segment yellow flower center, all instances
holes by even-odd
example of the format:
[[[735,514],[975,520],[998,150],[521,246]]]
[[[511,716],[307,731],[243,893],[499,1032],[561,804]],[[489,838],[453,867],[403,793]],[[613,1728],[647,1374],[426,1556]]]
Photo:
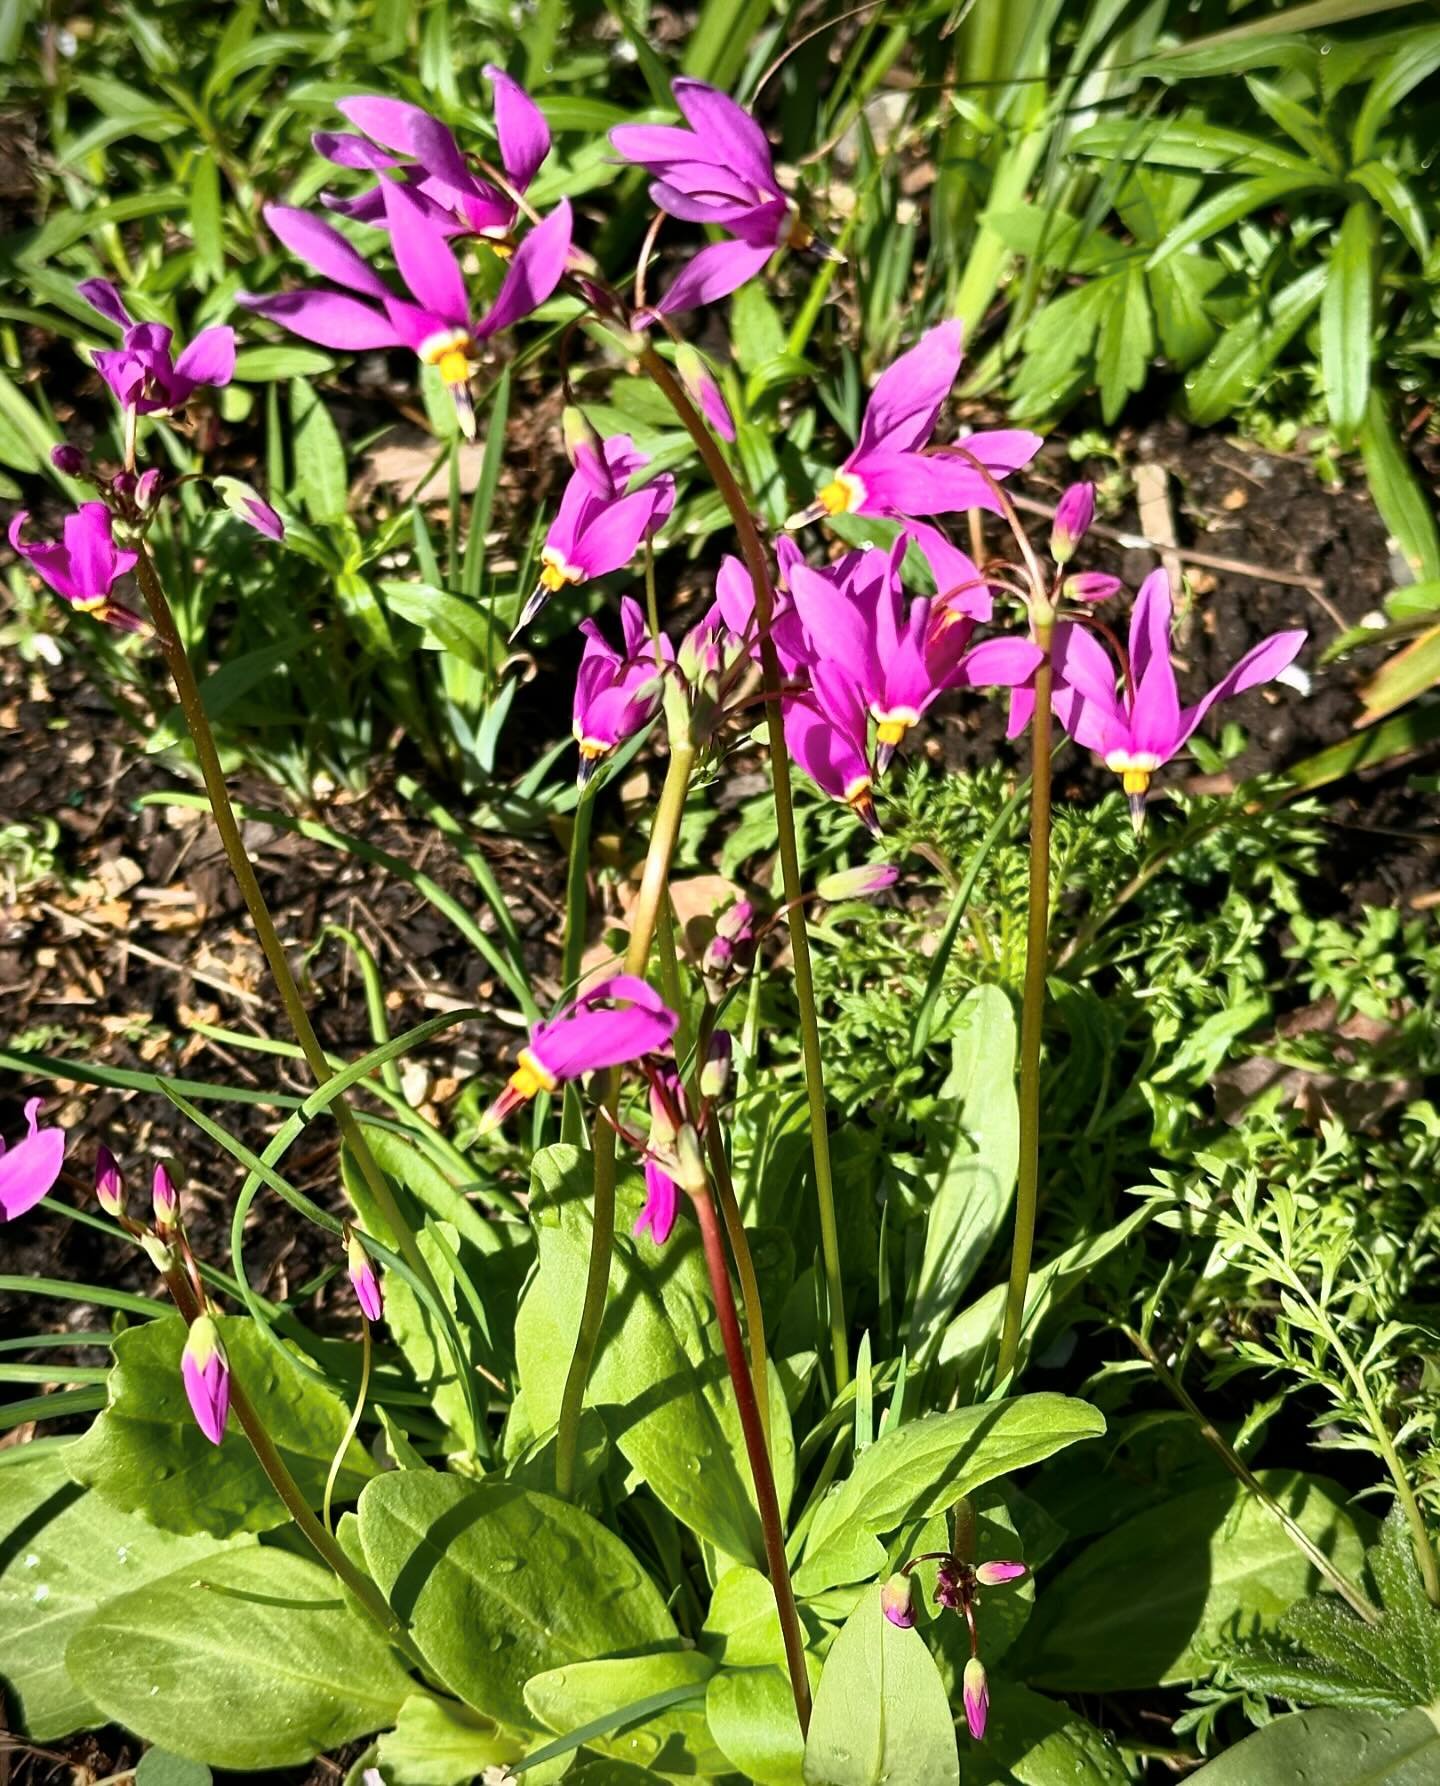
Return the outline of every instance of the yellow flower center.
[[[509,1086],[520,1098],[528,1100],[542,1091],[553,1092],[559,1082],[536,1058],[530,1048],[523,1048],[517,1058],[518,1064],[509,1081]]]
[[[436,367],[444,383],[452,388],[466,385],[476,365],[472,359],[473,345],[466,331],[456,330],[435,335],[421,344],[418,354],[423,363]]]
[[[1151,771],[1147,769],[1131,769],[1122,770],[1122,786],[1127,796],[1142,795],[1147,792],[1151,779]]]
[[[859,507],[863,503],[866,493],[864,483],[855,474],[842,471],[817,493],[817,502],[826,513],[832,515],[848,512]]]
[[[886,719],[879,723],[877,729],[877,741],[883,745],[896,745],[901,741],[911,722],[905,719]]]
[[[596,740],[576,733],[576,737],[580,755],[588,761],[596,761],[608,752],[612,748],[608,742]]]
[[[585,580],[585,572],[579,567],[567,563],[560,554],[552,548],[546,548],[541,552],[542,566],[538,579],[539,584],[553,594],[570,584],[577,584]]]
[[[797,210],[793,216],[785,240],[785,245],[792,250],[801,251],[809,247],[814,238],[814,232],[804,220]]]

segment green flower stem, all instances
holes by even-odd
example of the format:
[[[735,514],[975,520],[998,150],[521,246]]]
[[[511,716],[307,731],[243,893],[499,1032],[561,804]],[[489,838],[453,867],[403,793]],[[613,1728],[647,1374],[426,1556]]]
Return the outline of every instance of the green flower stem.
[[[229,1386],[229,1405],[266,1477],[317,1555],[354,1597],[361,1608],[418,1671],[425,1672],[425,1660],[371,1578],[358,1568],[316,1515],[293,1478],[232,1369]],[[178,1263],[165,1273],[165,1283],[188,1328],[203,1312],[189,1279]]]
[[[666,397],[692,439],[730,513],[753,585],[764,686],[770,761],[781,871],[799,1015],[836,1390],[847,1387],[851,1376],[825,1101],[822,1055],[802,888],[789,765],[779,699],[783,680],[771,633],[773,601],[764,549],[744,496],[709,430],[673,373],[652,347],[646,346],[639,355],[641,367]]]
[[[785,1552],[783,1525],[760,1412],[747,1364],[729,1277],[724,1242],[708,1187],[689,1191],[701,1231],[712,1289],[751,1470],[764,1541],[769,1575],[783,1636],[792,1693],[802,1734],[808,1734],[811,1700],[803,1637]]]
[[[1001,1383],[1016,1369],[1035,1234],[1039,1175],[1040,1061],[1049,948],[1049,882],[1050,878],[1052,695],[1051,623],[1035,627],[1036,642],[1045,654],[1034,675],[1034,710],[1031,726],[1032,749],[1027,949],[1022,1004],[1019,1077],[1019,1154],[1011,1268],[1004,1312],[997,1376]]]
[[[249,856],[228,793],[224,773],[194,673],[166,597],[144,543],[137,540],[136,574],[194,746],[217,830],[287,1015],[317,1086],[330,1080],[332,1073],[307,1012]],[[384,1220],[393,1231],[399,1251],[421,1282],[439,1299],[432,1274],[352,1111],[343,1096],[332,1105],[334,1117]]]
[[[590,843],[596,782],[592,779],[581,791],[574,813],[568,866],[561,976],[562,995],[568,999],[576,995],[580,978],[587,925],[587,887],[590,858]],[[584,1127],[578,1088],[568,1084],[563,1095],[561,1141],[577,1145]]]
[[[592,1240],[579,1328],[561,1399],[556,1438],[556,1490],[563,1499],[573,1498],[580,1422],[585,1391],[603,1320],[614,1237],[616,1169],[614,1120],[618,1111],[620,1074],[613,1069],[605,1076],[602,1103],[592,1134],[593,1163]],[[647,968],[659,910],[668,893],[668,875],[695,760],[695,749],[689,742],[672,738],[670,759],[654,819],[640,890],[634,907],[624,965],[624,972],[642,977]]]

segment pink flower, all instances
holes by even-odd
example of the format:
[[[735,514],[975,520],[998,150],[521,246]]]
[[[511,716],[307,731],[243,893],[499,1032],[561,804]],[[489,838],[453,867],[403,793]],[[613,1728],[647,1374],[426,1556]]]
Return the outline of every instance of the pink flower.
[[[109,1149],[102,1144],[97,1149],[95,1163],[94,1186],[96,1199],[105,1213],[117,1219],[123,1216],[125,1205],[123,1181],[117,1161]]]
[[[985,478],[959,454],[925,451],[962,360],[960,323],[952,320],[929,330],[913,348],[896,360],[877,381],[863,419],[857,445],[811,507],[790,518],[786,526],[797,527],[827,515],[922,516],[979,508],[998,511],[999,505]],[[973,432],[958,443],[997,479],[1029,463],[1041,445],[1041,436],[1022,430]]]
[[[230,476],[220,476],[211,480],[212,488],[229,510],[248,525],[275,542],[284,541],[285,529],[282,517],[247,482]]]
[[[0,1138],[0,1220],[10,1221],[29,1211],[49,1193],[58,1178],[62,1166],[65,1147],[65,1134],[56,1126],[39,1127],[38,1116],[43,1100],[37,1097],[25,1102],[24,1112],[29,1132],[8,1151]]]
[[[621,155],[656,176],[648,191],[657,207],[674,218],[725,229],[731,239],[713,243],[698,252],[653,310],[665,314],[691,309],[730,294],[762,270],[773,253],[781,247],[830,253],[814,236],[776,179],[769,143],[757,122],[731,98],[699,80],[680,78],[671,85],[686,125],[626,125],[610,130],[610,142]]]
[[[752,658],[759,660],[760,650],[752,577],[741,559],[729,554],[722,561],[717,577],[715,606],[730,633],[745,644]],[[808,660],[809,650],[801,621],[788,588],[783,587],[773,590],[770,634],[782,674],[789,680],[801,674]],[[788,575],[795,565],[805,562],[793,542],[783,538],[777,542],[777,554],[782,572]]]
[[[805,694],[782,701],[785,743],[790,756],[823,793],[848,805],[873,836],[881,834],[874,803],[872,774],[867,752],[867,731],[863,709],[854,699],[840,718]]]
[[[729,443],[737,439],[734,421],[718,382],[705,360],[691,344],[683,341],[676,349],[676,369],[688,393],[716,434]]]
[[[1140,588],[1131,617],[1128,674],[1117,690],[1117,669],[1106,650],[1088,628],[1075,622],[1060,622],[1053,633],[1054,709],[1058,723],[1081,745],[1098,753],[1121,778],[1137,828],[1143,823],[1146,797],[1153,773],[1181,750],[1216,702],[1272,680],[1293,662],[1308,635],[1303,629],[1275,633],[1247,652],[1222,680],[1191,707],[1182,707],[1170,654],[1172,603],[1168,578],[1163,569],[1153,572]],[[1012,695],[1009,736],[1023,732],[1033,710],[1033,690],[1017,687]]]
[[[623,653],[609,645],[594,619],[580,623],[586,642],[577,675],[573,712],[573,732],[580,750],[579,779],[583,787],[602,758],[624,739],[633,735],[651,719],[659,706],[663,665],[673,655],[667,641],[662,640],[659,655],[647,631],[644,615],[635,601],[628,596],[621,601]]]
[[[413,350],[423,363],[435,366],[454,399],[463,431],[473,439],[476,424],[469,389],[478,344],[522,319],[550,296],[566,269],[571,235],[571,211],[566,199],[529,233],[513,255],[493,306],[483,318],[473,319],[463,275],[441,225],[416,190],[387,179],[378,188],[396,263],[409,295],[400,298],[333,226],[301,209],[266,205],[263,215],[280,241],[332,283],[332,288],[289,292],[267,297],[241,294],[238,301],[304,338],[332,348],[355,351],[403,346]]]
[[[26,543],[21,536],[29,514],[23,510],[12,519],[8,534],[10,546],[31,564],[40,577],[70,606],[125,631],[142,631],[145,623],[111,598],[115,583],[134,568],[138,555],[133,551],[118,549],[113,540],[111,516],[104,502],[87,502],[65,518],[62,542]]]
[[[383,1306],[379,1276],[376,1267],[353,1229],[347,1232],[347,1271],[362,1312],[368,1322],[377,1322],[382,1318]]]
[[[1068,487],[1061,496],[1053,522],[1050,545],[1051,555],[1058,566],[1068,562],[1093,521],[1095,509],[1095,493],[1093,483],[1081,482]]]
[[[661,527],[672,510],[675,497],[674,479],[667,473],[627,494],[628,483],[650,462],[649,456],[637,451],[628,435],[616,435],[604,441],[598,452],[583,439],[575,445],[576,463],[540,553],[542,567],[538,582],[517,623],[515,634],[527,626],[559,590],[618,570],[631,561],[642,541]]]
[[[230,1398],[230,1381],[228,1361],[215,1321],[207,1314],[202,1314],[190,1326],[181,1361],[182,1380],[197,1424],[204,1435],[212,1444],[219,1445],[224,1437]]]
[[[986,1671],[978,1656],[972,1655],[965,1664],[962,1680],[962,1700],[969,1732],[975,1741],[983,1740],[987,1724],[989,1704],[988,1683]]]
[[[635,976],[619,975],[599,983],[552,1019],[532,1029],[528,1045],[519,1052],[517,1067],[501,1094],[480,1119],[482,1134],[496,1128],[513,1110],[542,1091],[553,1092],[563,1082],[597,1070],[632,1062],[668,1044],[679,1022],[650,986]]]
[[[121,349],[93,352],[94,365],[123,408],[133,415],[171,412],[184,406],[199,387],[225,387],[233,377],[235,361],[235,332],[226,325],[214,326],[201,331],[175,361],[171,355],[172,331],[162,324],[133,322],[112,282],[95,279],[82,282],[76,289],[82,298],[123,332]]]
[[[646,1199],[632,1231],[638,1237],[647,1231],[657,1246],[664,1245],[673,1231],[678,1205],[678,1186],[657,1161],[647,1155],[643,1165]]]
[[[317,152],[338,165],[378,172],[382,182],[349,201],[323,194],[322,201],[328,209],[366,223],[383,226],[386,221],[382,184],[392,169],[421,198],[429,215],[446,234],[471,234],[503,240],[514,229],[519,213],[513,197],[492,182],[472,171],[448,127],[416,105],[387,97],[361,96],[339,100],[337,108],[363,135],[317,133],[312,141]],[[534,101],[502,70],[490,64],[484,69],[495,93],[495,127],[507,186],[520,195],[527,190],[550,148],[549,128]]]

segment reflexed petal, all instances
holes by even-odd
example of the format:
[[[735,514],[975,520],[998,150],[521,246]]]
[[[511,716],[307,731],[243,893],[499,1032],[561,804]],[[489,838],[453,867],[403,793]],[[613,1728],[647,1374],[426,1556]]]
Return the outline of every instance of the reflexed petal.
[[[936,585],[936,605],[981,622],[990,620],[993,613],[993,597],[973,560],[951,542],[942,529],[921,521],[908,521],[904,530],[917,544],[930,569]]]
[[[208,328],[195,337],[179,357],[175,365],[176,377],[192,386],[220,387],[228,384],[233,376],[235,361],[235,336],[232,328],[222,325]]]
[[[549,151],[551,140],[549,128],[538,106],[515,80],[495,65],[487,65],[484,72],[491,82],[494,95],[495,124],[503,167],[512,184],[522,192],[528,187]]]
[[[303,338],[339,350],[360,351],[401,345],[401,337],[386,315],[355,298],[338,293],[319,291],[295,291],[263,297],[240,293],[239,304],[275,322]]]
[[[953,685],[971,687],[1016,686],[1030,678],[1042,659],[1042,652],[1032,640],[1018,635],[985,640],[969,651],[956,667]]]
[[[874,386],[861,426],[856,456],[880,449],[895,452],[914,450],[928,441],[958,373],[962,355],[962,324],[952,320],[926,331],[916,346],[894,361]]]
[[[575,542],[575,562],[591,577],[603,576],[621,568],[631,561],[644,537],[655,528],[661,510],[667,513],[673,502],[673,482],[666,488],[659,481],[605,506]]]
[[[722,241],[701,249],[671,284],[657,308],[666,315],[695,308],[730,294],[762,271],[774,251],[774,244],[757,245],[738,241]]]
[[[114,284],[107,280],[97,278],[80,282],[76,288],[78,294],[97,312],[123,330],[132,327],[132,321]]]
[[[375,141],[402,154],[414,154],[412,134],[416,124],[429,119],[430,115],[417,105],[386,96],[354,96],[337,101],[336,109],[354,125]]]
[[[634,1225],[633,1233],[637,1236],[648,1231],[656,1245],[663,1245],[670,1236],[676,1219],[678,1195],[676,1183],[653,1160],[645,1159],[644,1176],[647,1194],[645,1203]]]
[[[394,181],[383,184],[384,202],[397,268],[419,307],[452,328],[468,328],[469,304],[463,274],[443,232],[435,225],[413,193]]]
[[[569,200],[562,200],[539,225],[530,231],[513,256],[495,302],[476,332],[487,337],[529,315],[552,295],[564,273],[569,255],[572,230],[572,215]]]
[[[29,1133],[9,1150],[0,1145],[0,1220],[9,1221],[17,1218],[39,1203],[50,1191],[58,1177],[63,1163],[66,1134],[57,1127],[38,1125],[39,1097],[27,1101],[24,1109]]]
[[[761,189],[778,193],[769,143],[759,124],[729,96],[698,80],[682,77],[673,81],[672,88],[677,105],[697,136],[716,153],[716,160],[734,167]]]
[[[1193,707],[1182,713],[1180,730],[1182,742],[1190,737],[1213,705],[1219,701],[1274,679],[1293,662],[1309,635],[1304,629],[1283,632],[1272,635],[1246,653],[1218,684]]]
[[[102,502],[88,502],[67,516],[64,525],[65,546],[70,558],[71,573],[77,593],[82,598],[108,594],[117,574],[116,553],[112,537],[110,512]]]
[[[317,132],[312,134],[312,146],[318,154],[337,165],[353,169],[376,172],[396,166],[396,157],[365,138],[345,133]]]
[[[1162,567],[1148,575],[1139,589],[1131,615],[1129,645],[1131,672],[1137,684],[1143,680],[1153,660],[1158,656],[1169,660],[1172,615],[1172,598],[1168,574]]]
[[[561,1080],[632,1061],[669,1043],[679,1021],[647,983],[634,976],[619,975],[600,983],[557,1018],[532,1032],[531,1052],[554,1077]]]
[[[332,225],[302,209],[271,204],[262,208],[265,220],[278,239],[296,255],[324,277],[343,287],[375,297],[387,297],[389,289],[378,274]]]

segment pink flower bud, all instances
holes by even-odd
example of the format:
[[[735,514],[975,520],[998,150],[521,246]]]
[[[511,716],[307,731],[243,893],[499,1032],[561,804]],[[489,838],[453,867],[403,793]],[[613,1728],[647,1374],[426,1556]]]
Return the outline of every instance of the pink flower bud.
[[[1051,535],[1051,555],[1057,564],[1064,564],[1072,557],[1078,544],[1088,530],[1094,518],[1095,504],[1094,486],[1086,481],[1067,487],[1058,504]]]
[[[691,1194],[700,1195],[708,1189],[708,1175],[698,1135],[690,1123],[685,1122],[678,1129],[674,1144],[677,1182]]]
[[[160,470],[152,468],[141,474],[136,485],[135,498],[138,508],[143,512],[148,512],[154,505],[158,497],[163,478]]]
[[[75,477],[83,476],[88,469],[88,459],[80,449],[69,443],[59,443],[51,449],[51,461],[53,466],[64,475]]]
[[[1067,576],[1063,586],[1063,594],[1072,599],[1091,603],[1108,599],[1120,591],[1123,586],[1119,578],[1101,572],[1083,572]]]
[[[682,343],[676,350],[676,368],[687,391],[715,432],[728,442],[735,441],[736,431],[733,418],[717,381],[701,355],[688,343]]]
[[[581,409],[567,404],[562,415],[562,435],[565,453],[572,467],[590,480],[602,495],[613,495],[612,480],[607,466],[603,439]]]
[[[242,480],[227,476],[212,479],[212,488],[229,510],[248,525],[276,542],[283,541],[285,534],[284,523],[275,509],[261,498],[254,488]]]
[[[989,1701],[987,1675],[983,1664],[977,1656],[972,1656],[965,1665],[962,1683],[962,1698],[967,1724],[972,1738],[979,1742],[984,1737],[988,1715]]]
[[[382,1319],[383,1302],[377,1269],[353,1230],[347,1235],[347,1269],[358,1303],[366,1320],[373,1323]]]
[[[152,1180],[152,1203],[157,1230],[163,1235],[173,1230],[178,1218],[178,1193],[164,1162],[156,1162]]]
[[[975,1579],[980,1585],[988,1587],[1002,1586],[1021,1579],[1028,1573],[1025,1563],[1011,1561],[991,1560],[979,1564],[975,1569]]]
[[[716,1029],[710,1038],[705,1062],[701,1070],[699,1085],[701,1097],[709,1101],[716,1101],[724,1096],[729,1083],[733,1061],[733,1040],[728,1030]]]
[[[228,1361],[214,1320],[208,1315],[201,1315],[190,1327],[182,1358],[182,1377],[189,1402],[200,1430],[212,1444],[219,1445],[223,1439],[228,1412],[230,1390]]]
[[[886,1581],[881,1590],[881,1606],[885,1616],[893,1625],[903,1629],[912,1628],[916,1621],[910,1578],[903,1574],[895,1573]]]
[[[843,870],[821,878],[816,885],[816,896],[830,904],[849,899],[871,897],[893,886],[899,879],[899,867],[883,863],[874,863]]]
[[[94,1187],[97,1200],[104,1212],[114,1218],[120,1218],[124,1212],[124,1194],[122,1177],[117,1162],[108,1148],[101,1143],[96,1152]]]

